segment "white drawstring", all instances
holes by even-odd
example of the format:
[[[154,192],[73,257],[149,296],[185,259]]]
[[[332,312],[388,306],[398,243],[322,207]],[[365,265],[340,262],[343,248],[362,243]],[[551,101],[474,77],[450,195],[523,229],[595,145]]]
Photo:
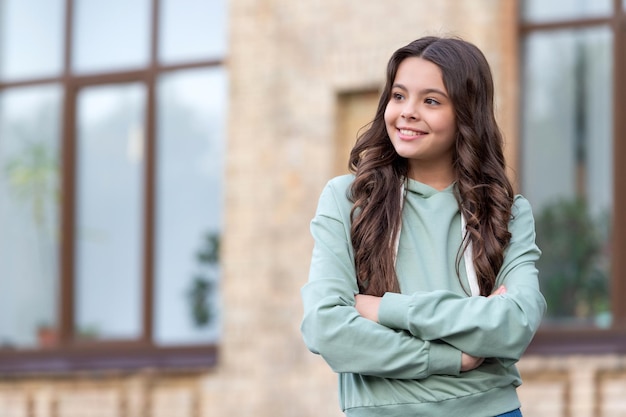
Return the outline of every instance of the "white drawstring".
[[[400,210],[401,214],[400,219],[400,223],[395,242],[394,247],[394,264],[395,264],[397,257],[399,246],[400,237],[402,225],[402,213],[404,202],[404,193],[405,191],[404,182],[401,187],[400,206]]]
[[[480,291],[477,279],[477,277],[473,261],[472,243],[469,239],[467,246],[463,254],[464,258],[467,276],[470,288],[471,295],[476,296],[480,295]],[[462,238],[464,238],[467,232],[466,221],[462,213],[461,214],[461,226]]]

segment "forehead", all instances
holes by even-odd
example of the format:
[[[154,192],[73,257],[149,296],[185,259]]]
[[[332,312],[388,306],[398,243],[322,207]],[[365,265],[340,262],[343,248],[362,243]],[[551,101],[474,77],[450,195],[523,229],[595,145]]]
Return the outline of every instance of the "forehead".
[[[441,69],[435,64],[430,61],[417,57],[410,57],[403,60],[398,67],[394,80],[394,84],[400,84],[408,89],[429,89],[434,88],[446,92],[445,86],[443,81]]]

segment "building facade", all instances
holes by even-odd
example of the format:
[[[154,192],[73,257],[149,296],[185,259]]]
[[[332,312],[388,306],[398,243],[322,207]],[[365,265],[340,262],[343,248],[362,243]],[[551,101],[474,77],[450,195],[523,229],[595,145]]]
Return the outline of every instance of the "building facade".
[[[166,62],[147,58],[144,72],[120,71],[101,79],[78,76],[74,88],[78,96],[84,83],[102,84],[145,80],[147,86],[162,73],[191,70],[224,71],[214,81],[192,79],[191,86],[207,86],[202,94],[219,97],[204,114],[223,116],[224,131],[217,122],[209,126],[224,137],[223,186],[201,208],[220,220],[218,330],[178,333],[159,320],[170,310],[159,311],[160,296],[145,296],[139,330],[116,327],[110,331],[130,332],[132,343],[105,336],[85,342],[67,321],[80,322],[80,268],[76,266],[81,242],[60,243],[59,293],[75,307],[59,306],[59,330],[52,348],[30,346],[0,350],[0,417],[76,417],[340,416],[336,377],[321,358],[307,351],[298,331],[302,314],[300,291],[307,279],[312,242],[308,229],[321,189],[331,177],[347,172],[347,155],[359,129],[371,120],[384,79],[386,63],[393,50],[423,35],[459,36],[480,46],[492,66],[496,87],[497,117],[504,134],[509,173],[518,190],[537,199],[536,215],[549,203],[540,185],[563,173],[573,146],[572,167],[552,192],[585,197],[616,213],[624,206],[624,169],[601,153],[593,157],[584,137],[576,142],[550,142],[544,147],[530,145],[543,125],[531,117],[533,108],[540,106],[552,121],[554,109],[567,110],[565,103],[582,102],[601,109],[602,126],[573,124],[612,155],[626,155],[626,146],[616,138],[626,131],[618,109],[624,109],[625,80],[614,74],[624,72],[626,5],[616,0],[606,1],[606,9],[596,9],[599,2],[579,2],[579,9],[560,11],[555,1],[555,15],[536,15],[533,1],[483,0],[347,1],[232,0],[226,3],[226,48]],[[618,254],[626,252],[626,228],[623,220],[612,219],[610,237],[598,238],[611,267],[604,281],[611,291],[593,293],[595,305],[576,294],[577,309],[554,312],[518,366],[525,382],[519,390],[525,416],[600,417],[626,416],[626,315],[619,301],[626,293],[622,278],[626,270]],[[611,82],[605,87],[589,87],[584,96],[554,96],[545,107],[539,86],[555,79],[532,79],[534,58],[539,68],[551,56],[561,63],[567,61],[566,44],[549,44],[551,37],[595,30],[602,32],[576,43],[605,55],[576,55],[584,80]],[[147,242],[143,260],[146,288],[159,294],[159,255],[176,249],[158,241],[169,222],[159,223],[161,213],[178,208],[156,202],[145,216],[157,226],[146,226],[139,240]],[[145,198],[158,201],[160,167],[169,166],[167,160],[149,156],[174,153],[178,146],[152,149],[147,140],[145,157],[147,167]],[[61,181],[76,197],[61,201],[81,208],[80,163],[62,174]],[[145,138],[161,138],[163,109],[145,121]],[[18,79],[0,82],[0,98],[28,83]],[[73,212],[60,210],[60,229],[74,233]],[[158,108],[159,84],[147,88],[146,115],[152,106]],[[184,176],[172,189],[189,187],[190,195],[203,187]],[[81,112],[65,106],[65,124],[76,124]],[[59,151],[67,160],[81,154],[75,149],[66,155],[67,140],[60,139]],[[553,146],[559,146],[541,167],[532,163]],[[573,106],[574,121],[592,110]],[[194,148],[178,156],[184,166],[195,153]],[[526,174],[536,166],[543,170],[539,179]],[[221,214],[210,212],[216,200],[223,206]],[[609,181],[608,191],[588,192]],[[565,132],[570,118],[556,119]],[[612,90],[607,110],[601,96]],[[81,2],[68,2],[77,14]],[[548,42],[548,58],[540,50]],[[111,300],[106,313],[116,309]]]

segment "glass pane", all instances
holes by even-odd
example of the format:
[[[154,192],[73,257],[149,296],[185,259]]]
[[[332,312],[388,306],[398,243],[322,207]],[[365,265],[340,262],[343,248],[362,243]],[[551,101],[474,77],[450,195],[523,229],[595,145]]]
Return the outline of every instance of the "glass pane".
[[[613,0],[570,0],[566,1],[560,0],[521,0],[521,4],[523,20],[527,22],[538,22],[553,21],[605,17],[612,15],[613,11]]]
[[[87,88],[79,92],[77,106],[77,214],[75,236],[76,241],[75,288],[75,336],[79,338],[135,338],[141,336],[142,308],[142,221],[144,149],[144,112],[145,88],[139,84],[119,85]]]
[[[42,2],[38,0],[5,0],[0,2],[0,79],[23,79],[47,76],[55,76],[61,73],[63,61],[63,40],[64,30],[63,21],[65,0],[53,0]]]
[[[0,228],[0,323],[0,347],[25,347],[48,346],[55,343],[57,322],[56,311],[58,294],[59,210],[59,150],[62,89],[55,85],[4,90],[0,95]]]
[[[160,116],[158,127],[158,178],[155,309],[155,341],[160,344],[193,343],[216,341],[219,331],[217,286],[220,274],[218,262],[222,226],[223,180],[227,94],[227,81],[224,69],[215,68],[174,73],[161,77],[158,88],[158,109]]]
[[[149,61],[150,43],[150,0],[114,0],[102,1],[76,0],[75,5],[73,48],[73,69],[79,72],[107,71],[113,69],[134,67],[146,65]]]
[[[225,55],[226,47],[226,34],[227,16],[225,0],[162,0],[160,14],[161,18],[160,35],[159,41],[160,45],[159,58],[164,62],[182,61],[217,58],[221,58]]]
[[[609,290],[610,264],[610,223],[613,200],[612,153],[612,33],[609,27],[576,31],[567,30],[529,35],[525,42],[523,142],[523,190],[533,205],[537,222],[537,238],[543,253],[539,266],[543,290],[548,300],[548,317],[562,322],[591,323],[602,327],[610,325]]]

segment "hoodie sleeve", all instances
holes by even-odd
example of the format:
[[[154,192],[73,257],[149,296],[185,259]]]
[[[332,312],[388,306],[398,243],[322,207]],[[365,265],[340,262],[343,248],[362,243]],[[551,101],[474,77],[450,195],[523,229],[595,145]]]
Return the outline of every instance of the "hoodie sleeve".
[[[479,357],[492,357],[501,359],[505,363],[512,363],[519,360],[535,333],[545,312],[546,302],[539,289],[538,274],[535,264],[541,253],[535,242],[535,228],[530,203],[519,195],[514,201],[513,216],[509,226],[512,236],[509,246],[506,250],[503,264],[495,285],[505,285],[507,292],[502,295],[490,297],[469,297],[448,291],[419,292],[411,295],[386,293],[381,301],[379,312],[379,323],[393,329],[405,330],[425,341],[441,340],[468,354]]]
[[[350,232],[349,211],[351,206],[345,196],[345,187],[335,187],[331,181],[324,190],[320,198],[317,212],[311,224],[311,232],[315,241],[311,263],[309,281],[302,289],[304,312],[301,329],[305,343],[313,353],[320,354],[336,373],[344,372],[398,379],[421,379],[434,374],[459,375],[461,363],[461,351],[441,341],[425,341],[411,335],[406,330],[390,328],[361,317],[355,308],[355,294],[358,293],[351,245],[349,239]]]

